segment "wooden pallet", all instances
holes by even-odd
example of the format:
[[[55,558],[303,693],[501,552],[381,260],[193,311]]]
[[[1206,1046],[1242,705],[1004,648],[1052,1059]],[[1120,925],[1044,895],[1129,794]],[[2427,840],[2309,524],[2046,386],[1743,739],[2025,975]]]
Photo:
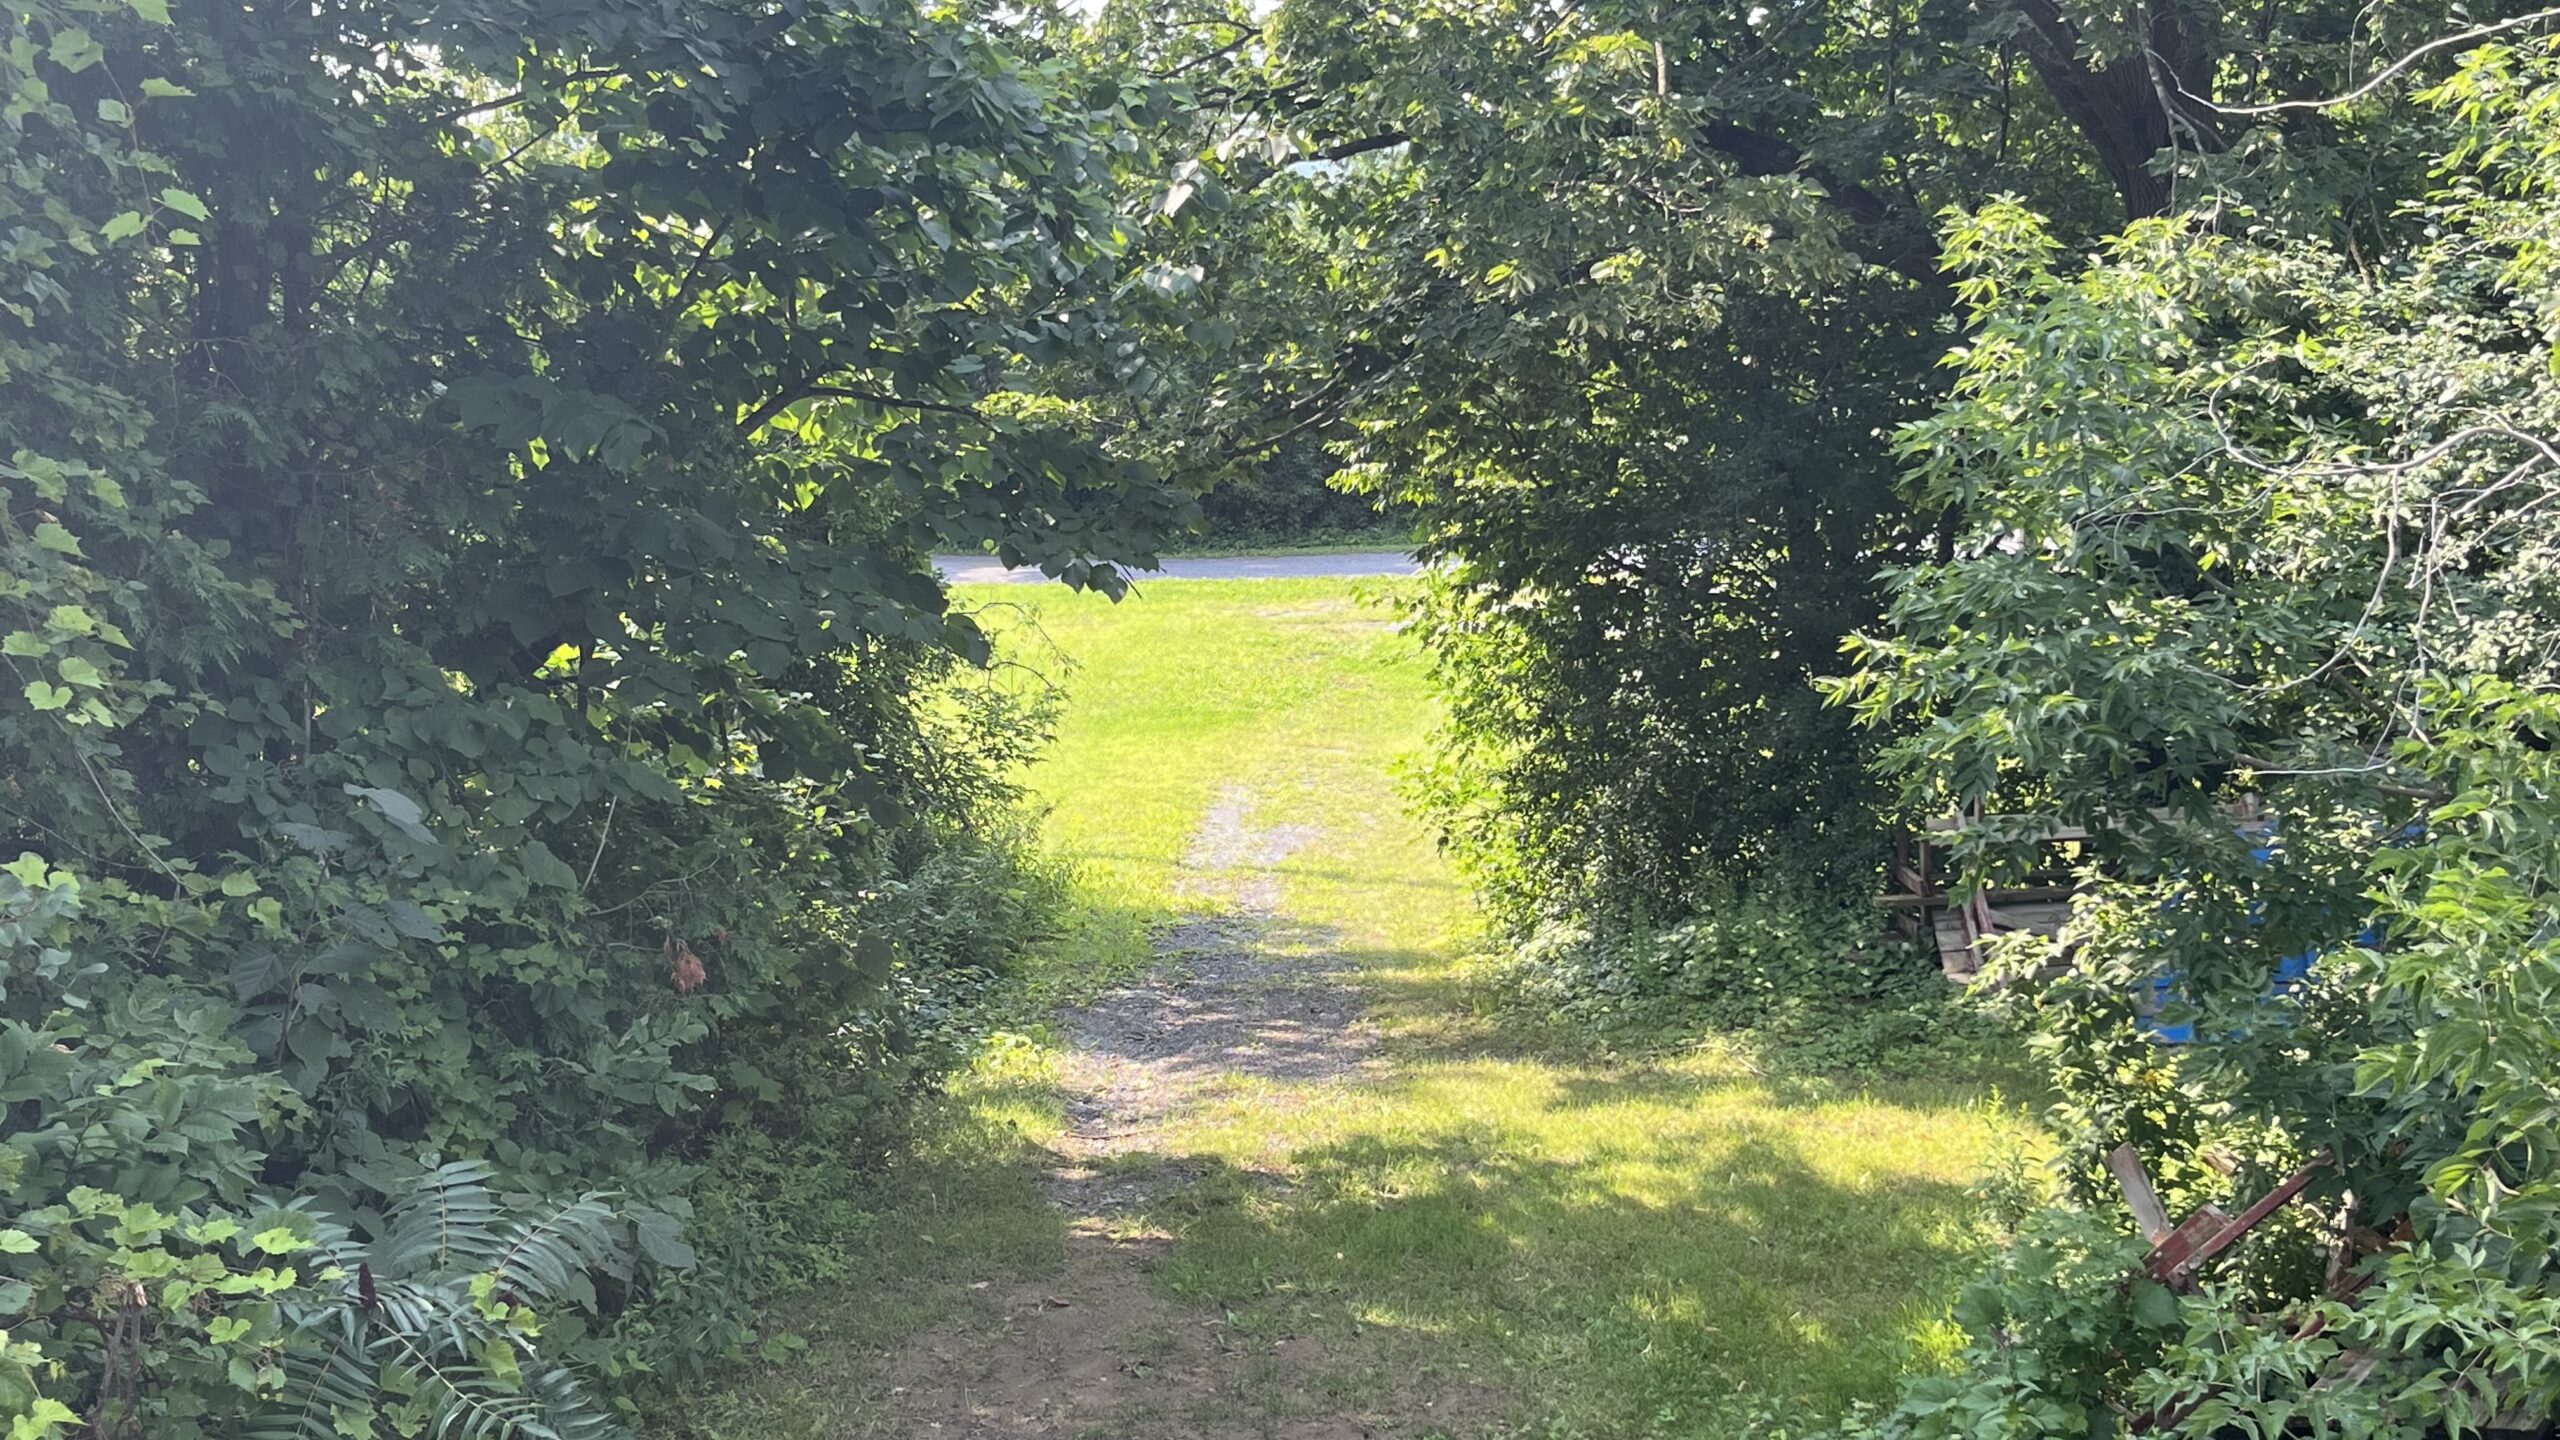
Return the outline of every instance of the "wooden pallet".
[[[1986,953],[1985,942],[1997,935],[2022,931],[2057,937],[2069,916],[2074,887],[2067,884],[2049,884],[1985,891],[1960,902],[1939,873],[1936,839],[1971,823],[1982,823],[1982,816],[1933,819],[1921,832],[1897,836],[1889,874],[1895,890],[1876,899],[1876,905],[1893,911],[1900,932],[1915,939],[1924,926],[1934,938],[1944,974],[1953,983],[1968,984],[1980,973]],[[2041,838],[2058,843],[2085,840],[2087,832],[2071,827],[2046,827]]]
[[[1998,935],[2023,931],[2051,938],[2059,936],[2072,911],[2069,901],[2034,898],[2009,898],[2006,892],[1992,891],[1982,896],[1983,905],[1954,905],[1940,911],[1931,920],[1944,975],[1957,984],[1969,983],[1978,976],[1987,953],[1986,942]]]

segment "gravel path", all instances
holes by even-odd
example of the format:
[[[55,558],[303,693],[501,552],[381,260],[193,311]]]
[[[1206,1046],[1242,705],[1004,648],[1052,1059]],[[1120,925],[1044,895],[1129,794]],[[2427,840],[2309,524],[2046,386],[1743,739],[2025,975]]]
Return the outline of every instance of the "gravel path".
[[[1357,1085],[1379,1079],[1380,1053],[1342,959],[1321,933],[1291,923],[1274,870],[1292,853],[1323,840],[1311,827],[1252,825],[1253,797],[1238,787],[1210,807],[1186,857],[1176,894],[1192,915],[1159,935],[1151,973],[1061,1017],[1072,1041],[1064,1060],[1069,1128],[1055,1141],[1045,1185],[1070,1229],[1063,1271],[1041,1279],[980,1283],[965,1314],[917,1336],[890,1360],[880,1411],[861,1440],[1419,1440],[1471,1433],[1503,1407],[1503,1396],[1482,1386],[1434,1387],[1407,1398],[1412,1415],[1383,1416],[1344,1405],[1328,1377],[1381,1365],[1358,1339],[1242,1335],[1224,1315],[1167,1300],[1150,1278],[1172,1242],[1147,1216],[1199,1178],[1168,1133],[1170,1124],[1234,1076],[1259,1076],[1299,1085]]]
[[[1292,1082],[1348,1082],[1366,1073],[1375,1036],[1360,1020],[1360,1004],[1325,936],[1290,926],[1281,912],[1277,866],[1321,836],[1306,825],[1252,826],[1250,794],[1232,788],[1208,809],[1186,855],[1176,895],[1193,913],[1156,937],[1157,965],[1148,975],[1062,1017],[1074,1041],[1065,1059],[1070,1128],[1056,1146],[1060,1162],[1049,1175],[1053,1198],[1072,1215],[1106,1215],[1142,1204],[1156,1191],[1189,1178],[1178,1165],[1158,1167],[1158,1176],[1111,1174],[1111,1159],[1156,1149],[1158,1128],[1231,1076],[1256,1076]]]
[[[1159,570],[1131,572],[1140,585],[1152,580],[1221,580],[1404,576],[1416,573],[1419,568],[1411,555],[1393,550],[1329,554],[1263,555],[1166,559]],[[1035,584],[1050,579],[1035,568],[1009,570],[993,557],[945,555],[932,557],[936,569],[952,584]]]

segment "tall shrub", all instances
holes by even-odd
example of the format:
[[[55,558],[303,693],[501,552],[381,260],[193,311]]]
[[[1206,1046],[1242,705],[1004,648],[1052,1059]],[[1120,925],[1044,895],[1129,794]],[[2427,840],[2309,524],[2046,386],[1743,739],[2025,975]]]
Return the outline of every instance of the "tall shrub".
[[[1973,804],[2093,831],[2092,891],[2070,925],[2071,973],[2033,993],[2034,1027],[2060,1097],[2062,1192],[1958,1312],[1975,1336],[1958,1374],[1918,1385],[1889,1430],[1917,1435],[2183,1434],[2471,1435],[2497,1414],[2547,1417],[2560,1399],[2560,1169],[2560,1020],[2560,522],[2560,227],[2560,47],[2542,43],[2477,52],[2434,96],[2437,187],[2395,226],[2407,243],[2376,254],[2296,239],[2225,206],[2140,226],[2081,264],[2014,203],[1960,218],[1953,239],[1973,317],[1948,405],[1902,434],[1928,506],[1961,506],[1969,528],[1949,560],[1897,573],[1890,630],[1865,642],[1848,695],[1893,735],[1888,762],[1914,804]],[[2297,1165],[2316,1165],[2306,1198],[2261,1228],[2187,1295],[2126,1276],[2142,1247],[2096,1156],[2128,1140],[2159,1174],[2173,1210],[2249,1201]],[[2157,1045],[2136,1009],[2154,996],[2194,1043]],[[2277,984],[2284,960],[2317,952],[2307,986]]]
[[[832,1096],[904,1083],[903,995],[987,958],[1008,906],[942,923],[999,792],[1010,716],[953,724],[935,697],[981,643],[922,564],[925,544],[990,541],[1094,584],[1184,516],[1183,501],[1093,442],[1070,406],[1016,393],[1028,373],[1102,392],[1142,383],[1106,137],[1143,93],[1073,101],[977,28],[912,6],[365,0],[306,5],[29,0],[0,14],[0,821],[0,1405],[24,1434],[81,1422],[108,1437],[323,1431],[541,1433],[569,1422],[534,1356],[647,1368],[714,1354],[738,1325],[733,1285],[682,1280],[688,1165],[720,1123],[784,1125]],[[401,1273],[485,1322],[464,1355],[360,1344],[381,1411],[307,1383],[353,1305],[365,1336],[397,1335],[382,1248],[450,1165],[469,1161],[501,1197],[617,1193],[529,1278],[443,1256]],[[678,1283],[686,1301],[610,1347],[588,1338]]]

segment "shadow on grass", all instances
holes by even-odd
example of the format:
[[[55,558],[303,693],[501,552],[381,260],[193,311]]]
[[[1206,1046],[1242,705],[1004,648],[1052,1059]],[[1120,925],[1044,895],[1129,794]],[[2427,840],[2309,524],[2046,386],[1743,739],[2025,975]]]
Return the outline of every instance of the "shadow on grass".
[[[1147,1217],[1177,1237],[1162,1276],[1174,1292],[1276,1333],[1314,1325],[1384,1334],[1380,1358],[1463,1356],[1555,1433],[1621,1437],[1712,1433],[1695,1427],[1763,1404],[1831,1413],[1858,1399],[1885,1399],[1974,1258],[1962,1185],[1911,1176],[1844,1184],[1823,1175],[1784,1127],[1750,1124],[1719,1134],[1604,1146],[1564,1163],[1521,1152],[1489,1130],[1415,1138],[1361,1136],[1296,1154],[1291,1188],[1201,1155],[1131,1156],[1123,1164],[1194,1177]]]
[[[1161,1275],[1174,1292],[1274,1335],[1320,1327],[1367,1336],[1368,1393],[1391,1410],[1400,1371],[1460,1364],[1519,1397],[1558,1435],[1624,1436],[1713,1434],[1757,1405],[1823,1413],[1890,1395],[1893,1379],[1941,1343],[1940,1316],[1980,1252],[1965,1176],[1989,1137],[1975,1108],[1992,1088],[1962,1073],[1899,1081],[1762,1068],[1748,1055],[1614,1058],[1552,1048],[1481,1019],[1390,1032],[1392,1071],[1333,1090],[1342,1118],[1303,1132],[1337,1137],[1289,1150],[1282,1174],[1237,1165],[1235,1143],[1321,1093],[1268,1069],[1225,1100],[1230,1143],[1175,1144],[1112,1158],[1109,1170],[1134,1181],[1154,1176],[1157,1197],[1141,1220],[1176,1237]],[[1453,981],[1412,950],[1332,951],[1375,1014],[1449,1017]],[[1325,950],[1329,935],[1300,925],[1293,942]]]
[[[1446,965],[1417,950],[1346,950],[1319,927],[1289,927],[1288,943],[1335,956],[1374,1014],[1418,1022],[1390,1032],[1393,1072],[1325,1089],[1286,1072],[1253,1076],[1276,1092],[1213,1098],[1286,1135],[1268,1101],[1331,1094],[1347,1111],[1335,1125],[1304,1130],[1278,1171],[1236,1163],[1235,1148],[1181,1138],[1103,1162],[1148,1197],[1124,1222],[1172,1236],[1157,1276],[1173,1296],[1264,1340],[1319,1333],[1345,1405],[1384,1415],[1456,1385],[1482,1382],[1554,1437],[1730,1435],[1756,1406],[1828,1414],[1855,1400],[1887,1398],[1896,1375],[1930,1350],[1933,1326],[1974,1260],[1970,1202],[1942,1148],[1920,1164],[1897,1148],[1985,1093],[1962,1076],[1884,1083],[1680,1056],[1598,1056],[1466,1013]],[[650,1433],[766,1439],[851,1432],[869,1406],[859,1395],[882,1347],[954,1313],[987,1276],[1054,1274],[1075,1240],[1041,1180],[1066,1162],[1029,1138],[1052,1129],[1061,1098],[1052,1072],[1030,1062],[980,1066],[931,1106],[914,1150],[845,1202],[864,1214],[809,1292],[779,1308],[773,1329],[805,1331],[812,1348],[753,1365]],[[1165,917],[1133,908],[1097,922],[1115,947],[1158,933]],[[1060,972],[1091,981],[1090,956],[1067,956]]]
[[[639,1432],[648,1440],[839,1440],[867,1420],[876,1397],[868,1393],[877,1359],[890,1346],[954,1315],[990,1275],[1042,1276],[1057,1272],[1069,1252],[1068,1218],[1050,1204],[1042,1182],[1048,1152],[1032,1138],[1053,1128],[1060,1092],[1030,1046],[997,1044],[979,1064],[915,1106],[906,1146],[878,1168],[858,1168],[808,1148],[785,1149],[760,1166],[724,1166],[723,1188],[750,1195],[760,1212],[750,1232],[762,1253],[748,1270],[761,1280],[755,1338],[743,1354],[725,1357],[694,1378],[673,1375],[640,1393]]]
[[[1690,1086],[1701,1092],[1754,1083],[1785,1107],[1815,1107],[1872,1094],[1932,1107],[2041,1101],[2046,1086],[2010,1033],[1978,1012],[1966,1011],[1955,990],[1872,1004],[1844,1004],[1824,1013],[1755,1028],[1722,1028],[1701,1021],[1604,1031],[1557,1014],[1532,1010],[1494,984],[1457,974],[1421,951],[1389,950],[1344,951],[1343,975],[1367,995],[1372,1011],[1394,1019],[1432,1018],[1392,1045],[1399,1058],[1419,1060],[1536,1059],[1574,1066],[1585,1072],[1566,1083],[1583,1104],[1611,1104],[1629,1084]],[[1733,1057],[1739,1069],[1700,1070],[1679,1064],[1704,1053]],[[1844,1027],[1872,1027],[1872,1038],[1842,1044]]]

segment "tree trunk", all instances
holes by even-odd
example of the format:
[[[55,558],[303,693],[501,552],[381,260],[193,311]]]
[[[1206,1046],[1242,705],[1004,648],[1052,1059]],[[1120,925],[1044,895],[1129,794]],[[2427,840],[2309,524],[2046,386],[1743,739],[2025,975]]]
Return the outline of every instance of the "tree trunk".
[[[2224,146],[2207,97],[2210,67],[2197,35],[2173,0],[2156,0],[2150,14],[2148,53],[2102,62],[2084,52],[2081,35],[2052,0],[2016,0],[2027,23],[2021,47],[2060,110],[2087,140],[2120,196],[2129,220],[2164,213],[2174,200],[2172,176],[2155,171],[2154,162],[2180,140],[2201,150],[2218,153]]]

